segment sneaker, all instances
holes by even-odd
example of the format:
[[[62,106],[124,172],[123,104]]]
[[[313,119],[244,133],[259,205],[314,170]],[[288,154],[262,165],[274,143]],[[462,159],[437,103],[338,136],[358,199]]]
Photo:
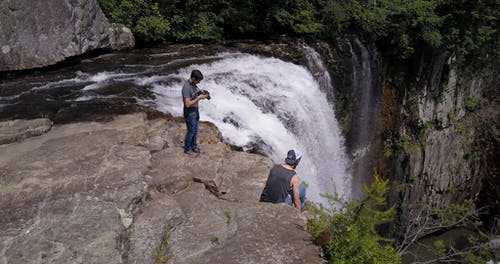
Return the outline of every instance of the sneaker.
[[[197,147],[196,147],[192,149],[192,151],[199,154],[200,153],[200,149]]]
[[[198,153],[197,153],[191,150],[187,150],[189,151],[184,151],[185,154],[191,157],[196,157],[200,154]]]

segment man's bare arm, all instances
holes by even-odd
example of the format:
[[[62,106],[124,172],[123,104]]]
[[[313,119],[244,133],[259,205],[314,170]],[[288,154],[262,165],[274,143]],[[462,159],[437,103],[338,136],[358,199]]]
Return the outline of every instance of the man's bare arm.
[[[293,189],[293,202],[296,208],[300,210],[301,208],[301,203],[299,195],[299,186],[300,184],[299,179],[297,175],[294,175],[291,180],[291,184]]]
[[[199,101],[208,97],[208,95],[202,94],[200,95],[199,95],[195,98],[191,100],[190,98],[186,97],[184,98],[184,102],[185,106],[189,108],[190,107]]]

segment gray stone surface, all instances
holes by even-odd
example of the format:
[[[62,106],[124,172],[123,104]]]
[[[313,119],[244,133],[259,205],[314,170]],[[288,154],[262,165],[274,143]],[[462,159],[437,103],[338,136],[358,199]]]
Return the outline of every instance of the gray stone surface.
[[[123,25],[113,23],[109,29],[110,31],[110,44],[112,49],[117,50],[122,50],[131,48],[135,46],[135,39],[130,29]]]
[[[424,202],[432,206],[439,208],[443,208],[461,201],[476,194],[480,190],[477,188],[481,179],[475,176],[471,170],[473,169],[475,160],[466,158],[470,155],[471,147],[474,137],[472,130],[462,131],[456,128],[451,127],[440,130],[432,130],[425,134],[423,147],[419,147],[412,150],[409,155],[410,163],[410,173],[413,177],[414,188],[409,193],[409,198],[413,203]]]
[[[295,209],[284,204],[276,205],[249,201],[245,202],[228,202],[216,198],[199,185],[193,185],[183,192],[174,196],[184,212],[189,222],[175,227],[169,232],[170,246],[167,253],[171,258],[172,263],[306,263],[321,263],[318,248],[312,244],[310,235],[304,231],[306,221],[305,217],[300,216]]]
[[[465,116],[465,106],[470,99],[478,98],[481,92],[480,80],[473,78],[469,81],[463,80],[459,84],[457,73],[452,68],[439,97],[432,96],[431,87],[425,87],[419,96],[417,107],[418,118],[425,125],[420,139],[422,145],[409,151],[410,167],[410,176],[415,184],[409,198],[412,203],[423,201],[437,207],[445,207],[455,203],[459,203],[466,198],[475,196],[479,191],[480,178],[475,177],[474,169],[477,161],[477,156],[472,153],[472,146],[475,140],[474,129],[471,122]]]
[[[472,77],[461,76],[452,68],[442,87],[438,83],[425,85],[418,94],[412,95],[414,102],[407,102],[411,105],[400,110],[414,120],[418,120],[420,126],[418,134],[405,144],[405,151],[398,157],[400,164],[405,167],[399,169],[410,184],[402,191],[401,216],[401,227],[416,230],[419,224],[423,224],[423,218],[416,217],[421,210],[426,210],[426,206],[435,210],[439,210],[447,208],[451,205],[463,203],[465,199],[477,198],[481,191],[483,180],[479,172],[480,164],[480,156],[475,145],[476,133],[474,115],[466,114],[466,105],[470,100],[479,98],[482,87],[480,79]],[[407,135],[411,135],[411,127],[405,127],[400,130]],[[432,225],[433,221],[428,221],[426,225]],[[424,230],[420,235],[426,235]],[[405,234],[404,230],[398,234]],[[446,64],[440,64],[442,68]]]
[[[152,200],[144,204],[142,211],[138,216],[130,232],[130,249],[128,255],[128,263],[132,264],[155,263],[160,261],[160,254],[166,258],[168,255],[164,251],[171,242],[168,231],[177,226],[183,223],[186,217],[182,210],[174,198],[167,196],[153,190],[150,195]],[[162,249],[162,242],[164,244]]]
[[[132,114],[117,117],[108,123],[87,122],[53,126],[51,130],[39,136],[0,146],[0,252],[0,264],[15,263],[321,263],[319,248],[312,244],[311,237],[305,230],[306,218],[291,206],[259,203],[258,199],[271,165],[270,159],[258,155],[233,151],[221,141],[220,132],[212,125],[202,121],[199,136],[201,155],[196,158],[187,157],[182,150],[182,136],[185,132],[185,125],[177,120],[147,120],[145,114]]]
[[[0,231],[0,263],[56,263],[60,264],[71,263],[123,263],[120,251],[117,247],[117,241],[123,229],[114,204],[84,193],[77,193],[73,195],[51,200],[45,200],[39,203],[35,217],[25,220],[25,227],[10,236]]]
[[[467,81],[462,80],[465,77],[460,77],[455,69],[452,68],[445,83],[444,87],[436,88],[425,86],[417,97],[417,115],[423,124],[424,123],[432,122],[438,120],[443,127],[451,126],[457,121],[464,117],[466,113],[465,107],[469,100],[481,97],[482,89],[482,80],[478,78],[473,78]],[[439,89],[440,96],[435,96],[435,89]]]
[[[20,120],[6,121],[0,122],[0,144],[12,143],[29,137],[38,136],[50,130],[52,126],[52,122],[48,119],[39,118],[41,119],[25,120]]]
[[[66,0],[33,1],[27,0],[5,0],[0,2],[0,71],[36,68],[54,64],[72,56],[76,56],[95,49],[115,47],[120,49],[133,44],[133,38],[123,28],[112,29],[97,3],[97,0],[80,0],[74,1]]]

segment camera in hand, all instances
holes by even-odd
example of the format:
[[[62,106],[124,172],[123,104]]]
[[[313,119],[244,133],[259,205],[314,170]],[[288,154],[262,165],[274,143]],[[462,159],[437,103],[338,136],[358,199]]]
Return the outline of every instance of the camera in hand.
[[[208,95],[207,98],[209,100],[211,99],[210,94],[207,90],[200,90],[198,93],[198,95],[203,95],[201,94],[206,95]]]

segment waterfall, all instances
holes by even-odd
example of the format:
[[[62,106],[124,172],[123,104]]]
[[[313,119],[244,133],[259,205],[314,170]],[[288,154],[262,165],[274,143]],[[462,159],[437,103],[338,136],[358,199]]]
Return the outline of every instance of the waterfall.
[[[350,63],[350,74],[344,77],[348,79],[348,84],[351,101],[349,103],[349,108],[351,113],[354,117],[349,127],[348,142],[348,146],[352,156],[353,196],[357,197],[362,195],[364,185],[369,185],[373,177],[373,163],[375,150],[374,145],[377,133],[376,121],[378,118],[381,97],[380,78],[381,75],[378,54],[365,46],[357,37],[346,42],[350,55],[349,59]]]
[[[323,61],[320,54],[318,53],[312,48],[306,45],[302,45],[306,52],[306,57],[308,69],[309,69],[318,83],[322,91],[326,94],[331,93],[333,90],[332,84],[332,80],[326,66]]]
[[[210,63],[190,65],[166,76],[153,76],[136,80],[139,85],[152,86],[156,96],[155,102],[141,102],[152,105],[159,110],[180,116],[182,112],[181,86],[194,68],[201,70],[205,77],[199,87],[210,91],[212,99],[200,102],[200,113],[201,119],[215,124],[227,142],[247,150],[256,148],[270,157],[276,163],[282,163],[289,149],[296,148],[303,152],[303,158],[297,170],[300,179],[308,184],[308,198],[317,202],[325,203],[322,193],[334,194],[335,192],[349,199],[351,191],[351,180],[348,172],[342,136],[331,105],[322,89],[329,89],[330,82],[324,82],[316,78],[304,67],[274,58],[267,58],[246,54],[223,54],[223,59]],[[310,58],[318,55],[310,49],[306,49]],[[325,76],[325,70],[320,75]]]
[[[359,50],[360,56],[355,51],[351,45],[350,50],[353,60],[353,66],[352,70],[353,74],[353,87],[357,92],[359,96],[355,97],[358,99],[359,114],[355,120],[353,120],[356,133],[354,144],[354,148],[361,152],[363,148],[369,148],[370,141],[372,140],[372,133],[374,128],[372,120],[373,120],[372,115],[374,108],[374,88],[377,84],[373,80],[371,66],[371,60],[370,55],[366,47],[356,38],[354,41],[356,46]]]

